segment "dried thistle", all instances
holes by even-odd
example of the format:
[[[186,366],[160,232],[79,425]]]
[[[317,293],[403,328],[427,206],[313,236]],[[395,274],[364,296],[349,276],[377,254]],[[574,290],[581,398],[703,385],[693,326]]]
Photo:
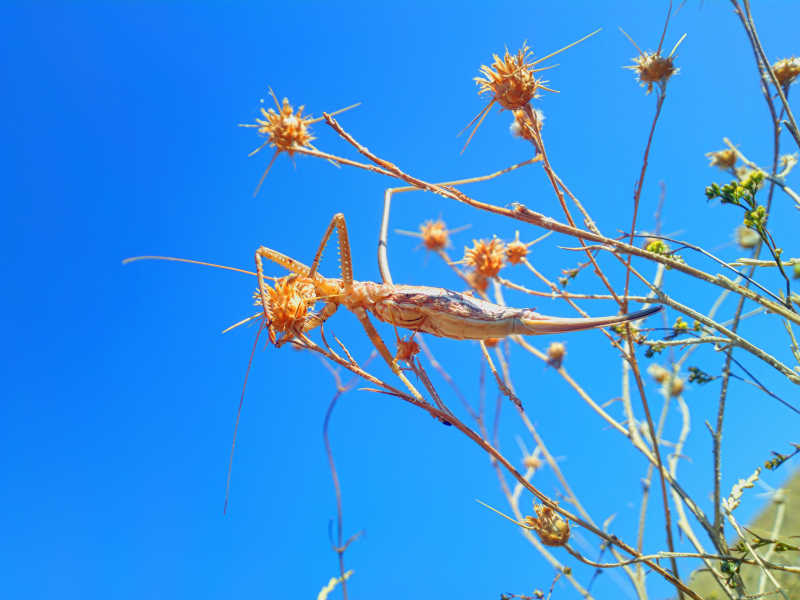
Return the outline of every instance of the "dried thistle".
[[[800,57],[792,57],[790,58],[780,59],[773,64],[772,68],[779,83],[784,88],[795,82],[800,72]]]
[[[675,52],[686,36],[685,34],[681,37],[668,56],[662,56],[660,47],[654,52],[642,52],[625,30],[620,29],[640,54],[632,59],[634,64],[623,67],[635,71],[641,87],[646,87],[646,94],[652,93],[653,84],[657,84],[663,88],[671,77],[677,73],[679,69],[674,66]]]
[[[538,517],[528,516],[524,518],[525,525],[535,531],[543,544],[549,546],[562,546],[566,544],[569,539],[570,533],[569,523],[551,508],[540,504],[533,507]]]
[[[303,331],[307,318],[312,318],[308,312],[313,306],[316,301],[315,288],[311,282],[300,278],[296,275],[290,275],[276,280],[274,287],[266,286],[269,298],[266,310],[268,317],[268,332],[270,341],[278,347]],[[254,305],[263,306],[261,295],[257,290],[254,294]],[[276,334],[283,334],[279,339]]]
[[[426,220],[420,227],[420,231],[416,232],[396,229],[397,233],[422,239],[424,245],[427,250],[434,251],[440,251],[450,246],[450,235],[469,228],[469,225],[462,226],[455,229],[448,229],[445,222],[440,219],[435,220]]]
[[[490,240],[473,240],[473,248],[469,248],[465,247],[465,252],[464,257],[461,262],[474,268],[476,273],[486,278],[490,278],[496,276],[503,267],[505,258],[505,246],[502,241],[497,238]]]
[[[481,65],[480,70],[483,76],[474,78],[479,87],[479,94],[490,93],[493,97],[492,102],[497,102],[504,108],[510,110],[521,109],[537,96],[537,90],[541,88],[550,91],[555,91],[543,86],[544,81],[536,78],[534,74],[537,70],[533,68],[536,63],[527,60],[532,53],[525,42],[522,47],[515,55],[511,55],[506,47],[502,60],[497,54],[493,54],[494,61],[491,66]]]
[[[710,162],[709,166],[713,167],[715,166],[723,170],[728,170],[733,169],[737,161],[737,157],[736,152],[732,149],[727,149],[706,153],[705,156],[709,158]]]
[[[396,363],[402,361],[411,364],[414,356],[420,352],[420,347],[417,342],[413,339],[414,334],[412,332],[407,339],[403,339],[397,334],[397,330],[395,329],[397,340],[397,351],[393,361]]]
[[[282,105],[278,102],[277,96],[270,87],[269,93],[273,99],[277,109],[260,107],[260,111],[264,119],[255,118],[256,123],[248,124],[240,124],[241,127],[256,128],[259,134],[267,136],[267,140],[247,155],[251,157],[268,145],[276,149],[256,188],[254,195],[256,195],[277,157],[282,152],[286,152],[292,157],[299,148],[308,148],[315,149],[311,142],[314,138],[311,134],[309,126],[322,120],[324,117],[313,118],[309,115],[304,117],[302,114],[305,107],[301,105],[295,112],[287,97],[284,97]],[[359,105],[355,104],[334,112],[330,115],[338,114]]]
[[[543,70],[533,68],[539,63],[573,46],[598,33],[600,29],[560,49],[533,62],[527,61],[532,53],[525,42],[519,51],[513,55],[506,49],[502,59],[494,53],[492,66],[480,65],[481,76],[473,78],[479,87],[479,95],[488,93],[492,95],[492,99],[467,126],[465,130],[477,122],[476,126],[470,134],[462,150],[466,149],[472,137],[493,104],[497,101],[504,109],[513,110],[524,109],[532,99],[538,96],[538,90],[557,92],[544,85],[545,81],[534,76],[536,72]]]

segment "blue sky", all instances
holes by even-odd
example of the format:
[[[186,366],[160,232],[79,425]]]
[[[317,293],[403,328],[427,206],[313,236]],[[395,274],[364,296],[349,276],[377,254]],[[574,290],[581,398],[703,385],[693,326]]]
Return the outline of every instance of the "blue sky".
[[[554,166],[607,233],[629,228],[632,193],[655,104],[622,68],[637,52],[617,29],[622,26],[644,50],[657,47],[666,8],[664,2],[562,3],[278,3],[5,3],[0,10],[2,136],[4,277],[2,370],[6,397],[0,404],[0,491],[0,584],[9,598],[313,598],[338,567],[326,533],[336,507],[320,429],[335,386],[316,356],[271,347],[256,353],[239,430],[229,513],[222,515],[228,455],[239,396],[255,328],[219,333],[251,312],[252,277],[189,265],[153,262],[121,266],[122,258],[144,254],[179,256],[250,269],[260,243],[307,262],[334,212],[348,216],[356,279],[378,280],[375,250],[385,178],[303,157],[279,157],[257,198],[251,195],[271,153],[246,156],[261,140],[236,124],[252,122],[269,86],[316,116],[359,101],[339,122],[370,149],[426,180],[443,180],[487,173],[530,157],[528,147],[508,135],[509,114],[493,110],[462,156],[459,132],[484,105],[472,79],[494,52],[528,43],[540,57],[602,26],[602,33],[546,63],[560,65],[545,76],[559,92],[536,101],[547,117],[544,134]],[[510,525],[473,502],[476,497],[505,509],[493,470],[474,444],[406,404],[358,390],[341,398],[330,428],[343,489],[345,533],[366,532],[348,551],[352,597],[491,597],[549,587],[553,572]],[[652,228],[662,180],[667,185],[663,230],[712,247],[727,259],[741,255],[729,241],[741,215],[704,200],[703,186],[726,177],[708,168],[704,155],[730,136],[750,157],[767,164],[771,146],[768,115],[757,86],[752,54],[728,2],[688,2],[671,22],[666,47],[686,33],[655,140],[642,198],[641,229]],[[597,522],[615,513],[618,535],[632,538],[645,465],[618,435],[604,428],[555,373],[513,349],[514,380],[532,418]],[[733,382],[725,437],[723,490],[794,439],[798,418],[750,386]],[[519,224],[468,210],[436,197],[413,193],[396,200],[391,227],[414,230],[426,219],[442,216],[450,226],[472,225],[454,239],[454,256],[475,237],[512,237]],[[584,332],[567,338],[569,370],[597,399],[619,396],[619,365],[601,332]],[[688,390],[694,428],[680,472],[686,487],[708,509],[710,442],[702,422],[715,416],[718,385]],[[558,218],[561,212],[540,168],[534,167],[464,191],[501,206],[517,201]],[[390,260],[395,281],[461,289],[456,276],[410,237],[390,237]],[[796,54],[797,4],[775,1],[755,15],[770,59]],[[432,340],[432,347],[473,403],[479,396],[480,349],[470,342]],[[552,278],[578,259],[557,247],[575,242],[554,236],[534,250],[534,263]],[[788,256],[797,256],[793,207],[779,195],[772,229]],[[354,317],[343,310],[328,325],[360,358],[370,349]],[[790,361],[779,322],[763,319],[742,330]],[[710,307],[714,294],[671,272],[666,284],[671,294]],[[521,433],[507,402],[500,443],[511,459],[520,460],[514,437]],[[353,150],[318,123],[316,147],[353,158]],[[748,366],[784,398],[797,393],[744,354]],[[592,587],[598,596],[631,592],[606,573]],[[718,373],[721,359],[709,349],[697,353],[696,365]],[[647,539],[649,548],[663,548],[663,529],[655,518]],[[571,314],[561,302],[543,300],[535,306],[547,314]],[[599,289],[588,272],[574,284],[577,291]],[[535,483],[554,495],[555,479],[544,471]],[[597,315],[616,311],[608,302],[588,306]],[[330,250],[322,270],[333,277],[337,266]],[[751,515],[760,502],[754,492],[741,514]],[[668,596],[668,589],[653,580],[653,598]],[[764,479],[778,486],[791,466]],[[530,306],[529,298],[507,293],[508,302]],[[487,381],[486,398],[492,405],[498,391]],[[559,582],[559,599],[578,596]],[[526,274],[514,272],[514,281],[534,285]]]

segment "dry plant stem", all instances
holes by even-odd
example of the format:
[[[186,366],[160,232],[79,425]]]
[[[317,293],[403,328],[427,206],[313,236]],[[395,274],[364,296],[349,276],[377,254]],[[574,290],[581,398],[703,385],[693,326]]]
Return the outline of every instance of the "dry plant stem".
[[[677,479],[677,467],[685,441],[689,436],[691,420],[688,406],[682,396],[678,396],[677,401],[682,417],[682,428],[669,461],[669,469],[672,479]],[[673,490],[673,501],[675,505],[678,518],[676,523],[687,537],[698,553],[705,554],[705,550],[693,530],[687,518],[678,494]],[[706,567],[729,598],[733,600],[733,596],[724,581],[724,577],[714,566],[709,559],[702,558]],[[678,372],[680,367],[675,367],[674,372]]]
[[[773,494],[772,502],[777,504],[773,526],[769,537],[773,540],[777,538],[783,525],[786,505],[783,496],[783,490],[779,490]],[[766,585],[766,573],[762,571],[759,578],[758,593],[763,593]],[[769,547],[763,559],[769,561],[775,550],[775,544],[769,545]]]
[[[540,150],[543,163],[544,170],[558,198],[569,224],[574,227],[575,223],[564,199],[564,195],[559,184],[560,181],[553,169],[549,161],[540,130],[536,128],[533,129],[529,128],[529,132],[533,135]],[[594,267],[596,274],[607,288],[610,294],[616,298],[616,292],[613,288],[598,264],[592,253],[586,248],[587,256]],[[524,108],[527,117],[531,123],[536,123],[536,117],[529,103]],[[587,222],[592,222],[588,214],[578,200],[573,195],[572,197]],[[581,246],[585,246],[584,240],[580,239]],[[617,300],[618,304],[622,305],[621,301]]]
[[[515,493],[512,493],[506,482],[499,464],[493,460],[492,463],[495,468],[502,490],[517,521],[522,521],[524,517],[519,507],[519,495],[516,490],[522,491],[522,486],[518,483],[515,489]],[[520,528],[524,536],[555,570],[564,573],[564,565],[539,540],[531,531],[525,528]],[[580,595],[586,600],[593,600],[593,596],[575,578],[571,573],[566,573],[567,579]],[[527,481],[534,472],[529,468],[524,477]]]
[[[712,433],[713,478],[714,528],[718,538],[717,547],[727,552],[728,548],[724,533],[724,523],[721,508],[721,495],[720,491],[721,475],[721,443],[728,388],[730,379],[733,348],[729,347],[726,353],[722,373],[722,377],[716,422],[716,426]],[[780,128],[763,74],[766,68],[774,79],[774,73],[760,50],[760,46],[749,9],[749,2],[745,1],[745,6],[752,30],[748,26],[735,0],[732,1],[744,25],[757,56],[755,61],[761,64],[759,69],[765,98],[772,117],[773,133],[773,158],[771,172],[773,179],[777,170],[780,150]],[[745,297],[739,297],[731,329],[733,333],[737,332],[744,305]],[[769,189],[766,210],[768,220],[775,186],[772,182]],[[758,259],[763,243],[759,243],[755,248],[753,258]],[[737,573],[735,580],[738,587],[742,584],[741,579]],[[749,270],[750,277],[754,274],[756,267],[752,265]],[[787,301],[791,307],[788,291],[788,278],[787,283]],[[751,281],[746,281],[744,285],[746,289]]]
[[[774,357],[722,325],[689,307],[674,300],[655,287],[633,268],[632,273],[654,291],[659,302],[673,308],[706,326],[715,329],[720,333],[728,337],[731,342],[752,354],[782,373],[792,382],[796,384],[800,384],[800,378],[794,371]]]
[[[635,358],[635,354],[632,350],[633,346],[631,327],[626,323],[627,346],[632,357],[629,363],[635,379],[647,421],[652,443],[652,448],[656,461],[660,478],[667,543],[670,552],[675,552],[672,530],[672,520],[668,496],[664,465],[661,457],[659,439],[647,399],[638,363]],[[670,558],[671,566],[676,579],[680,579],[676,559]],[[679,589],[678,590],[679,597],[683,597]]]
[[[500,214],[512,213],[522,220],[543,228],[575,237],[602,243],[602,249],[610,251],[614,250],[640,257],[662,264],[675,270],[733,292],[756,302],[769,310],[786,318],[795,323],[800,325],[800,315],[788,309],[783,305],[770,300],[743,286],[736,284],[731,280],[719,274],[715,275],[710,274],[669,257],[659,255],[626,243],[572,227],[529,209],[523,205],[515,203],[511,212],[497,207],[492,207],[491,211]]]
[[[778,582],[776,580],[761,557],[757,553],[755,549],[748,542],[745,534],[742,530],[737,521],[733,516],[731,511],[726,510],[726,515],[729,521],[735,530],[740,539],[753,557],[755,562],[761,569],[762,574],[765,574],[766,576],[785,600],[789,600],[789,598]]]
[[[635,426],[629,429],[624,426],[616,420],[601,407],[592,398],[569,374],[563,366],[556,371],[584,402],[614,429],[630,440],[635,448],[640,451],[651,464],[656,465],[655,458],[648,447],[639,436]],[[681,487],[675,479],[664,469],[665,475],[670,485],[680,497],[710,537],[713,533],[711,524],[701,509]],[[512,339],[523,348],[544,362],[548,360],[547,355],[529,344],[525,339],[519,336],[513,336]]]
[[[416,186],[403,186],[405,187],[387,188],[384,194],[384,204],[378,244],[378,263],[383,283],[393,283],[389,267],[388,256],[388,231],[392,194],[414,191],[421,189]],[[446,185],[450,186],[487,181],[507,173],[541,160],[538,156],[534,158],[515,164],[496,172],[486,175],[452,181],[440,182],[434,185],[441,186]]]
[[[529,223],[547,230],[559,232],[576,238],[598,242],[624,253],[629,253],[668,266],[673,269],[744,296],[760,304],[772,312],[777,313],[800,326],[800,316],[782,305],[771,301],[721,275],[712,275],[673,259],[641,249],[626,243],[565,224],[531,210],[519,203],[513,203],[513,208],[509,209],[475,200],[454,188],[434,185],[406,174],[390,163],[373,155],[346,133],[332,117],[326,117],[329,124],[345,139],[354,145],[363,154],[380,165],[389,165],[391,169],[378,166],[365,164],[322,152],[300,148],[297,152],[345,164],[403,180],[419,189],[426,190],[484,211]]]
[[[639,554],[616,536],[607,534],[590,523],[564,509],[541,492],[522,476],[505,457],[480,435],[456,418],[426,402],[419,402],[416,398],[400,391],[366,372],[352,360],[345,360],[330,348],[322,348],[304,335],[300,337],[302,346],[320,353],[342,366],[384,389],[391,394],[423,409],[436,419],[447,421],[474,442],[499,463],[541,502],[567,519],[574,522],[635,558]],[[649,567],[696,600],[703,600],[668,571],[651,561],[646,561]],[[500,379],[495,369],[495,375],[500,383]],[[484,348],[485,356],[489,356]]]
[[[337,390],[330,403],[324,419],[323,430],[323,437],[335,490],[337,509],[337,544],[335,548],[338,558],[343,599],[347,600],[348,596],[345,574],[344,553],[351,542],[357,536],[353,537],[345,543],[343,539],[343,516],[341,492],[341,488],[334,460],[328,432],[331,415],[340,396],[353,388],[358,378],[351,381],[347,385],[343,385],[337,372],[331,368],[327,362],[323,361],[324,366],[331,371],[336,383]]]
[[[767,84],[765,80],[765,72],[775,89],[781,101],[788,120],[787,126],[797,145],[800,149],[800,132],[783,89],[779,82],[765,53],[755,28],[755,24],[751,13],[749,0],[743,0],[744,9],[743,13],[737,0],[731,0],[735,12],[742,22],[754,52],[763,83],[763,90],[768,104],[772,105]]]
[[[625,561],[621,561],[617,563],[599,563],[586,558],[576,551],[568,545],[564,547],[576,558],[587,565],[602,568],[616,568],[631,564],[645,560],[658,560],[668,558],[696,558],[712,560],[733,560],[745,564],[759,566],[763,565],[771,569],[800,574],[800,568],[787,565],[781,565],[763,561],[759,562],[755,560],[741,559],[726,555],[722,555],[701,553],[677,552],[661,552],[654,554],[644,555]]]
[[[451,387],[468,413],[476,422],[480,422],[480,417],[474,410],[458,387],[456,383],[435,357],[421,334],[416,334],[415,338],[431,364],[434,368]]]
[[[413,397],[394,388],[368,373],[355,363],[344,359],[331,350],[322,348],[303,335],[300,339],[303,346],[320,353],[342,366],[384,389],[391,394],[423,409],[436,419],[448,421],[499,463],[516,479],[541,502],[568,520],[572,521],[633,557],[638,557],[638,553],[616,536],[607,534],[590,523],[562,508],[526,480],[502,454],[479,434],[457,419],[426,402],[421,403]],[[669,572],[656,563],[647,559],[646,563],[649,567],[695,600],[703,599]]]
[[[644,180],[648,164],[648,160],[653,138],[658,120],[666,97],[666,88],[662,84],[659,88],[659,94],[657,98],[655,114],[650,129],[646,145],[639,177],[637,181],[633,199],[633,211],[632,222],[630,230],[629,244],[633,245],[636,228],[640,198]],[[624,295],[627,296],[630,285],[630,267],[632,255],[627,255]],[[622,311],[626,313],[627,307],[627,302],[623,301],[622,307]]]
[[[650,487],[652,480],[654,465],[648,462],[647,472],[643,480],[643,491],[639,514],[639,519],[637,537],[637,551],[643,552],[643,541],[646,522],[646,512],[648,504]],[[659,418],[657,429],[657,435],[659,440],[662,438],[664,425],[669,408],[670,402],[670,398],[666,394]]]

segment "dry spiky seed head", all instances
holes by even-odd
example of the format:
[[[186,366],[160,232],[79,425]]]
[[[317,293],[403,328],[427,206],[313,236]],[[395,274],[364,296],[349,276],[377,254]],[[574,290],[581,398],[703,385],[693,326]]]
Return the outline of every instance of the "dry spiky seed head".
[[[257,129],[259,133],[268,137],[267,142],[271,147],[275,147],[279,151],[285,151],[292,155],[297,147],[308,146],[314,138],[310,133],[309,124],[315,120],[309,116],[304,118],[302,114],[305,106],[300,106],[296,113],[286,97],[284,99],[279,113],[272,108],[266,109],[262,106],[260,110],[265,119],[256,119]]]
[[[413,359],[413,356],[420,352],[420,347],[417,342],[413,338],[413,332],[406,341],[399,337],[397,338],[397,352],[394,359],[395,363],[401,361],[411,364]]]
[[[727,149],[706,153],[705,156],[709,158],[710,162],[709,166],[715,166],[723,170],[728,170],[734,167],[737,161],[737,156],[735,151],[731,149]]]
[[[269,297],[267,311],[269,315],[268,331],[270,340],[273,344],[277,345],[292,338],[297,332],[302,332],[308,310],[315,303],[315,290],[312,282],[301,280],[295,274],[276,280],[274,287],[266,286]],[[258,290],[254,295],[255,305],[264,306]],[[276,334],[284,334],[279,341]]]
[[[478,274],[488,278],[496,276],[500,270],[504,266],[505,254],[505,246],[501,240],[494,238],[491,240],[473,240],[473,248],[465,248],[463,263],[473,267]]]
[[[795,81],[800,73],[800,57],[790,57],[792,58],[781,59],[775,62],[772,66],[773,71],[781,87],[785,87],[795,82]]]
[[[547,349],[547,364],[558,370],[562,364],[566,354],[566,348],[564,343],[560,342],[552,342]]]
[[[515,265],[523,263],[530,251],[529,247],[535,243],[535,241],[524,243],[519,240],[519,231],[516,231],[514,240],[506,245],[505,251],[507,260],[510,264]]]
[[[449,244],[449,237],[446,225],[442,220],[427,220],[420,227],[420,234],[424,244],[427,249],[433,251],[445,249]]]
[[[537,96],[537,90],[544,82],[535,78],[533,66],[527,59],[532,53],[525,42],[516,55],[511,55],[507,48],[502,60],[497,54],[493,55],[494,61],[491,66],[482,65],[480,69],[484,77],[476,77],[475,81],[480,86],[479,94],[491,93],[496,101],[504,108],[510,110],[521,109]]]
[[[647,88],[646,93],[651,93],[654,83],[661,84],[665,84],[678,70],[674,65],[674,56],[661,56],[660,52],[647,52],[641,54],[633,59],[634,64],[626,67],[624,67],[635,71],[641,86]]]
[[[566,544],[569,539],[570,533],[569,523],[551,508],[541,504],[533,506],[538,517],[525,516],[525,524],[536,532],[543,544],[549,546],[562,546]]]

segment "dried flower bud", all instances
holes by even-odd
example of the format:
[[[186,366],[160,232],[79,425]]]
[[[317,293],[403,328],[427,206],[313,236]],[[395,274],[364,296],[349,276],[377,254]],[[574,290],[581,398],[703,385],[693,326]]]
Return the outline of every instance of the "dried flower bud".
[[[564,343],[560,342],[552,342],[547,349],[547,364],[558,370],[561,366],[566,353],[566,348]]]
[[[727,149],[706,153],[705,156],[709,158],[710,162],[709,166],[715,166],[723,170],[728,170],[734,167],[737,160],[737,156],[735,151],[731,149]]]
[[[735,236],[736,242],[742,249],[750,249],[756,247],[761,240],[760,235],[755,231],[740,224],[735,231]]]
[[[427,220],[420,227],[421,237],[426,248],[433,251],[437,250],[441,250],[447,247],[449,243],[449,237],[446,225],[442,220],[435,220],[437,221]]]
[[[465,248],[463,263],[468,265],[474,267],[476,273],[488,278],[496,276],[500,270],[504,265],[505,251],[505,247],[502,241],[494,237],[492,240],[473,240],[473,248]]]
[[[525,524],[536,531],[542,543],[548,546],[563,546],[569,540],[570,532],[570,528],[568,522],[551,508],[544,505],[535,505],[534,507],[537,517],[525,516]]]
[[[675,397],[680,396],[683,392],[685,385],[684,380],[676,375],[672,375],[665,383],[665,389],[670,396]]]
[[[660,365],[653,363],[647,369],[648,374],[658,383],[663,383],[670,377],[670,373],[667,369]]]
[[[538,109],[533,110],[536,117],[535,123],[531,122],[524,110],[513,110],[514,119],[510,126],[510,133],[514,136],[525,140],[533,144],[537,155],[541,152],[532,131],[541,131],[545,117],[542,111]]]
[[[527,456],[523,460],[523,465],[528,469],[538,470],[542,465],[542,460],[532,454]]]
[[[800,57],[790,57],[792,58],[781,59],[775,62],[772,66],[773,71],[781,87],[785,87],[795,82],[795,81],[800,73]]]

